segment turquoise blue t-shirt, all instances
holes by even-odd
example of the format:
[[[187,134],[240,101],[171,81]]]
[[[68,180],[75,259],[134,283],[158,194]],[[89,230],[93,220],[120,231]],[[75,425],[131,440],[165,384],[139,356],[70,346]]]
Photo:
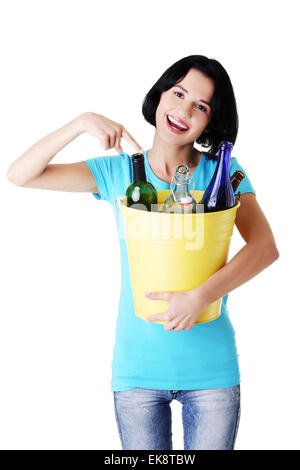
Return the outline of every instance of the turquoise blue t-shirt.
[[[123,152],[116,156],[105,156],[84,160],[93,175],[100,194],[92,193],[99,200],[104,200],[109,202],[116,216],[120,244],[121,266],[121,290],[112,365],[111,391],[129,390],[136,387],[165,390],[185,390],[219,388],[227,387],[239,384],[240,378],[234,331],[229,318],[226,305],[228,294],[222,298],[221,314],[217,319],[207,323],[193,325],[193,329],[176,332],[164,330],[163,324],[147,322],[134,314],[134,303],[123,222],[115,206],[115,202],[118,196],[124,196],[127,188],[133,180],[133,175],[130,155]],[[196,190],[205,190],[215,170],[216,162],[205,158],[204,153],[193,173]],[[144,154],[146,177],[157,190],[170,189],[170,185],[156,177],[149,164],[146,150]],[[239,169],[244,172],[245,176],[238,189],[242,193],[255,192],[244,170],[234,156],[231,160],[230,174]]]

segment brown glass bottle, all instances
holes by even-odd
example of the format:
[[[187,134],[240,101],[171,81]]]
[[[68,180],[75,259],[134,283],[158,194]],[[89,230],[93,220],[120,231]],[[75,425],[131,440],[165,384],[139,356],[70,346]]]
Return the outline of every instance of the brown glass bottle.
[[[232,175],[230,179],[232,186],[232,187],[234,194],[236,190],[243,179],[244,179],[245,175],[242,171],[238,170],[236,171],[235,171],[233,175]]]
[[[236,205],[240,200],[241,194],[240,190],[235,196]]]

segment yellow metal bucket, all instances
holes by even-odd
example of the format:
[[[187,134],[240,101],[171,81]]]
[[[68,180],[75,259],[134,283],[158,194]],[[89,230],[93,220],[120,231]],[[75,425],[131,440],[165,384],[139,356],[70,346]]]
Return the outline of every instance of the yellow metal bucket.
[[[123,217],[135,307],[135,314],[144,320],[148,315],[164,313],[167,309],[169,304],[163,300],[150,300],[145,297],[145,292],[157,292],[189,290],[199,286],[226,263],[237,210],[240,203],[230,209],[211,213],[181,214],[171,214],[159,212],[149,212],[127,207],[125,198],[118,198],[118,203]],[[196,323],[202,323],[214,320],[220,315],[221,299],[219,299],[200,312]],[[163,203],[171,191],[167,190],[157,191],[159,206]],[[195,191],[194,196],[197,203],[201,200],[203,191]],[[156,323],[166,323],[164,320]]]

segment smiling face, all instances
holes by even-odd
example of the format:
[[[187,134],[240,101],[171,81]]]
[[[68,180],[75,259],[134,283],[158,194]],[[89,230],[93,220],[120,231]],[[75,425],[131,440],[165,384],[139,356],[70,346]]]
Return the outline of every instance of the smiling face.
[[[211,100],[214,90],[214,82],[197,69],[191,68],[183,79],[168,90],[162,93],[159,104],[156,111],[156,128],[161,138],[171,144],[185,145],[193,142],[206,130],[211,118],[211,109],[209,104]]]

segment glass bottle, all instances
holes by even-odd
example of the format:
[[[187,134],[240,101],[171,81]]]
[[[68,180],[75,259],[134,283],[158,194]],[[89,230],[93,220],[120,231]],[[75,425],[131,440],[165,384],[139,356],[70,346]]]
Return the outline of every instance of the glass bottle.
[[[229,172],[230,168],[230,162],[232,147],[232,143],[226,141],[220,142],[218,160],[216,168],[210,182],[207,187],[202,197],[201,204],[204,204],[204,212],[212,212],[224,210],[233,207],[235,204],[235,200],[232,186],[230,180]]]
[[[157,193],[153,185],[149,182],[147,182],[146,178],[144,162],[144,157],[142,153],[137,153],[132,155],[133,177],[133,183],[129,185],[126,191],[127,202],[127,206],[142,210],[151,211],[151,206],[152,204],[157,206]]]
[[[237,169],[231,177],[230,180],[232,187],[234,193],[245,176],[243,172]],[[240,199],[237,200],[237,198],[235,195],[236,204]],[[240,198],[241,193],[239,191],[238,193]],[[222,193],[222,195],[224,191],[224,187]],[[221,193],[220,196],[221,198]]]
[[[182,164],[175,169],[175,174],[172,178],[171,185],[171,193],[164,202],[162,210],[166,213],[196,213],[196,201],[190,193],[188,186],[190,178],[194,181],[192,176],[190,176],[189,168],[186,165]],[[172,188],[173,184],[175,184],[175,189]],[[175,178],[175,183],[172,182]],[[195,182],[194,184],[194,190],[195,188]]]
[[[236,205],[240,200],[241,194],[240,190],[235,196]]]
[[[230,179],[232,186],[234,194],[236,191],[236,190],[243,179],[244,179],[245,175],[242,171],[238,170],[236,171],[235,171],[233,175],[232,175]]]

